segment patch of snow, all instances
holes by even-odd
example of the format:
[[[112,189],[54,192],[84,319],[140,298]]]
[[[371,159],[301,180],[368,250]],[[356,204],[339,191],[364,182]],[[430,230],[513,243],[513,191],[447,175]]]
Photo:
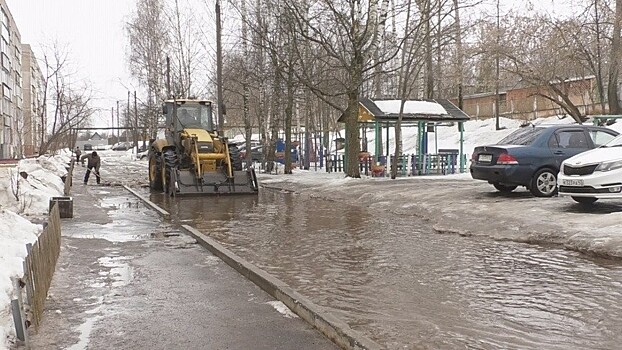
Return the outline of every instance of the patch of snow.
[[[298,318],[298,316],[289,309],[285,304],[280,301],[270,301],[266,303],[270,305],[285,317],[288,318]]]

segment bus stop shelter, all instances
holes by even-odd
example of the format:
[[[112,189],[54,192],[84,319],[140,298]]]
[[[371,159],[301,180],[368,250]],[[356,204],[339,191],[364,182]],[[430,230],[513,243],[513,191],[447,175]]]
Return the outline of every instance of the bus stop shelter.
[[[402,117],[402,127],[417,126],[417,151],[415,156],[417,164],[423,164],[432,156],[437,156],[441,153],[453,153],[460,172],[465,172],[466,158],[464,154],[464,122],[470,120],[469,116],[447,99],[436,99],[432,100],[409,100],[405,101]],[[375,131],[374,152],[374,160],[378,163],[386,163],[389,155],[389,130],[396,127],[400,112],[401,100],[373,100],[364,98],[359,101],[359,110],[358,119],[359,125],[366,127],[373,127]],[[459,132],[459,148],[455,150],[434,150],[435,154],[428,151],[428,137],[431,132],[436,133],[436,128],[441,125],[446,126],[458,125],[455,131]],[[383,130],[386,130],[385,145],[381,143]],[[343,114],[338,121],[343,122]]]

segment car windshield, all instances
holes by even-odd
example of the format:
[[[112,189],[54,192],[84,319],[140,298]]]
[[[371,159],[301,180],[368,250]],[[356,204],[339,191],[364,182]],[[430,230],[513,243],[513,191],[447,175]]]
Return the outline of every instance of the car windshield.
[[[601,147],[622,147],[622,135],[619,135]]]
[[[530,145],[545,129],[543,128],[525,127],[514,132],[502,139],[498,144],[515,145]]]

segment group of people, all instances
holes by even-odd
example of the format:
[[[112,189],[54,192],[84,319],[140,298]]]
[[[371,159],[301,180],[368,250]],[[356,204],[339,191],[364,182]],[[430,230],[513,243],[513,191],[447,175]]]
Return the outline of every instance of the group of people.
[[[100,184],[101,179],[100,174],[100,169],[101,161],[99,156],[96,151],[91,152],[90,154],[86,154],[81,156],[82,153],[78,145],[74,152],[76,156],[76,162],[80,162],[84,167],[84,160],[87,159],[87,168],[86,173],[84,179],[85,186],[88,182],[91,172],[94,172],[96,179],[97,184]]]

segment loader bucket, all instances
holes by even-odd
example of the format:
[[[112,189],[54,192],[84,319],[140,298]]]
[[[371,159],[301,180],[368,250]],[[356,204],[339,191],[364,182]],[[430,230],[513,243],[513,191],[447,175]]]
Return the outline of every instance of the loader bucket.
[[[175,185],[175,195],[203,194],[207,195],[212,194],[258,194],[258,182],[253,168],[248,170],[234,171],[231,178],[227,177],[223,172],[215,172],[205,173],[202,178],[197,178],[194,172],[187,170],[179,170],[177,177],[177,181]]]

